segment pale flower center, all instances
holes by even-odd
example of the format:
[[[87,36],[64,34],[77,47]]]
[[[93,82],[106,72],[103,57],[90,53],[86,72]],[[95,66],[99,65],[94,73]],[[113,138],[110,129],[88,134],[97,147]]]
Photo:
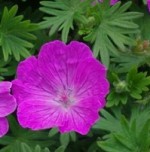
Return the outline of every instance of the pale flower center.
[[[69,102],[69,96],[65,94],[62,94],[61,98],[60,96],[60,102],[61,100],[64,104],[65,103]]]
[[[66,106],[66,108],[71,106],[74,102],[75,101],[73,93],[71,89],[66,89],[68,90],[63,90],[59,92],[57,97],[56,101],[63,105],[65,108]]]

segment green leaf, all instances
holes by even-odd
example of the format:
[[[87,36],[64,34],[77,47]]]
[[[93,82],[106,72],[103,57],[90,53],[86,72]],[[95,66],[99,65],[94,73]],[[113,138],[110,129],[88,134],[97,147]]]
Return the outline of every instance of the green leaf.
[[[127,90],[128,92],[127,84],[125,80],[119,80],[122,78],[119,78],[119,75],[113,72],[110,72],[109,74],[109,78],[108,76],[110,83],[111,81],[112,86],[111,84],[111,90],[107,97],[107,102],[106,106],[108,107],[117,106],[120,104],[126,105],[125,104],[127,103],[128,99],[128,94]]]
[[[150,136],[148,132],[149,132],[150,128],[150,120],[148,120],[143,127],[140,133],[139,132],[138,143],[142,145],[141,147],[141,151],[145,151],[149,148],[150,144],[149,142],[150,140]]]
[[[15,4],[9,11],[7,7],[4,8],[4,9],[0,23],[0,45],[2,49],[5,62],[6,61],[7,61],[10,55],[13,55],[17,61],[19,61],[21,56],[25,58],[31,55],[30,54],[28,50],[28,49],[33,48],[34,45],[29,41],[36,39],[34,38],[36,38],[31,32],[38,29],[38,28],[37,24],[30,23],[30,21],[28,20],[23,20],[23,16],[21,15],[17,16],[18,7]]]
[[[141,110],[141,107],[135,107],[132,109],[132,113],[130,119],[125,117],[126,116],[122,116],[121,119],[115,119],[119,122],[118,123],[115,122],[116,130],[109,129],[110,131],[110,133],[109,134],[104,136],[103,141],[98,141],[98,144],[104,151],[109,152],[147,152],[149,151],[150,143],[150,131],[149,133],[150,125],[149,126],[150,121],[149,116],[150,112],[150,108],[148,107],[143,110]],[[118,125],[116,126],[117,123],[122,124],[118,127]],[[115,114],[116,116],[117,114],[114,110]],[[111,116],[107,114],[109,117],[113,117]],[[101,122],[104,123],[105,123],[106,126],[106,122]],[[110,120],[112,119],[108,119],[106,120]],[[105,130],[105,128],[102,129]]]
[[[70,135],[71,140],[75,142],[77,140],[77,136],[75,132],[71,132]]]
[[[32,152],[31,148],[26,144],[25,143],[21,143],[21,151],[24,152]]]
[[[111,89],[111,91],[107,97],[107,101],[108,100],[106,105],[107,107],[118,106],[120,103],[124,105],[127,103],[128,98],[128,94],[126,92],[120,93],[115,92],[114,88],[112,91]]]
[[[107,48],[105,44],[105,43],[107,40],[105,39],[107,39],[106,35],[102,34],[104,32],[100,29],[99,31],[98,29],[99,35],[100,36],[97,36],[93,49],[94,51],[94,55],[97,57],[100,51],[101,61],[106,65],[107,69],[110,63],[109,57],[109,53]]]
[[[101,5],[97,8],[97,12],[95,12],[96,15],[94,16],[97,21],[96,25],[94,26],[86,36],[84,36],[84,40],[89,41],[93,44],[93,48],[95,56],[97,57],[100,52],[101,59],[104,64],[108,67],[108,66],[110,62],[109,60],[110,54],[118,54],[118,50],[124,51],[128,50],[126,46],[131,46],[135,45],[135,40],[129,35],[133,34],[137,34],[138,30],[138,25],[132,21],[134,20],[132,19],[138,18],[143,16],[143,14],[142,13],[125,11],[129,9],[130,5],[131,7],[131,2],[128,2],[121,6],[122,5],[119,1],[116,5],[109,7],[106,9],[104,3],[98,5]]]
[[[67,42],[68,38],[68,35],[71,29],[73,30],[74,28],[73,22],[79,19],[80,19],[80,22],[82,18],[82,23],[84,19],[85,20],[87,19],[82,15],[85,10],[87,5],[86,6],[79,0],[73,1],[75,0],[66,0],[64,1],[57,0],[53,1],[42,1],[39,3],[43,6],[39,9],[43,12],[49,15],[49,17],[44,17],[44,21],[40,23],[40,26],[43,28],[50,28],[49,36],[50,34],[50,36],[57,32],[58,31],[62,31],[61,37],[64,42]]]
[[[37,145],[44,147],[48,147],[52,145],[55,145],[57,141],[53,140],[53,138],[48,137],[48,133],[44,131],[34,131],[27,129],[25,129],[21,127],[20,126],[17,122],[15,118],[16,117],[10,116],[9,115],[10,130],[10,134],[7,135],[10,135],[3,138],[5,139],[0,139],[0,144],[6,145],[6,147],[10,147],[11,149],[11,146],[14,146],[15,142],[22,143],[22,139],[24,143],[31,147],[35,147]],[[21,145],[19,143],[19,148],[20,146]]]
[[[46,147],[43,151],[39,145],[37,145],[34,150],[34,152],[49,152],[51,151],[47,148]]]
[[[0,150],[0,152],[18,152],[22,151],[22,147],[21,146],[22,142],[17,141],[13,141],[12,143],[7,146],[6,146]],[[29,152],[30,152],[30,151],[29,150]]]
[[[53,137],[54,136],[58,133],[58,129],[56,128],[52,128],[49,132],[49,137]]]
[[[136,99],[140,99],[142,98],[141,94],[143,91],[147,91],[149,90],[148,86],[150,85],[150,76],[146,76],[147,74],[148,73],[139,72],[138,73],[137,68],[134,67],[134,69],[133,67],[127,75],[126,80],[128,84],[128,88],[131,96]]]
[[[65,146],[61,146],[59,147],[54,151],[57,152],[64,152],[66,148]]]
[[[137,67],[138,67],[144,64],[145,62],[146,64],[146,57],[142,55],[137,55],[130,52],[125,52],[123,53],[124,52],[120,53],[117,55],[112,55],[111,62],[115,62],[117,65],[115,69],[114,70],[115,72],[120,73],[124,73],[129,72],[129,71],[131,68],[136,66]]]
[[[119,123],[118,118],[115,117],[109,113],[105,110],[103,110],[105,109],[101,110],[102,117],[101,117],[100,121],[99,121],[92,127],[95,129],[100,129],[105,130],[111,132],[109,131],[113,132],[117,130],[121,130],[120,121]],[[119,118],[119,115],[118,116]]]
[[[2,77],[7,76],[11,76],[15,75],[16,68],[18,63],[10,58],[6,61],[5,62],[3,58],[0,58],[0,74]],[[2,51],[0,54],[1,56]]]
[[[144,17],[140,18],[137,22],[139,23],[141,32],[141,35],[143,39],[147,39],[150,40],[150,34],[149,36],[150,30],[149,26],[150,28],[150,23],[149,12],[145,12]]]
[[[38,145],[37,145],[34,150],[34,152],[41,152],[41,147]]]
[[[137,67],[131,67],[131,68],[127,74],[126,77],[122,74],[119,80],[119,75],[118,75],[113,72],[112,74],[110,71],[109,75],[109,79],[112,85],[111,86],[111,90],[108,96],[107,95],[107,100],[108,100],[106,105],[107,107],[118,106],[120,103],[124,105],[125,104],[127,104],[128,100],[131,97],[135,99],[138,99],[138,102],[148,103],[149,97],[149,95],[147,95],[143,100],[142,98],[142,94],[149,91],[150,81],[150,77],[149,75],[148,77],[146,72],[139,72],[137,71]],[[120,80],[121,79],[123,80]]]
[[[14,142],[15,138],[10,136],[5,135],[3,138],[0,138],[0,144],[3,145],[9,145],[9,144]]]
[[[63,134],[61,134],[60,137],[60,141],[61,145],[67,146],[69,144],[70,138],[69,134],[67,133]]]

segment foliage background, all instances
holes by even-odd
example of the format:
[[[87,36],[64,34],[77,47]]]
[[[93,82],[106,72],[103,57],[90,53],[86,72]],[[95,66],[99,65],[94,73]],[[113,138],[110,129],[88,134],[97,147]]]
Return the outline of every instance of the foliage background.
[[[101,120],[94,125],[88,135],[82,136],[73,132],[66,134],[62,134],[58,133],[57,129],[53,129],[35,132],[30,130],[21,128],[18,124],[15,115],[15,113],[9,116],[10,130],[7,135],[0,139],[0,152],[87,152],[150,152],[150,75],[150,27],[150,15],[147,8],[145,0],[131,0],[133,1],[123,0],[113,6],[109,6],[109,0],[105,0],[102,4],[92,5],[93,0],[51,0],[47,1],[39,0],[34,1],[28,0],[0,0],[0,80],[13,80],[15,76],[16,68],[19,62],[31,55],[37,55],[40,47],[44,43],[56,39],[60,39],[67,43],[73,40],[82,41],[91,47],[96,57],[108,67],[108,78],[111,84],[111,89],[107,99],[107,104],[104,110],[101,111]]]

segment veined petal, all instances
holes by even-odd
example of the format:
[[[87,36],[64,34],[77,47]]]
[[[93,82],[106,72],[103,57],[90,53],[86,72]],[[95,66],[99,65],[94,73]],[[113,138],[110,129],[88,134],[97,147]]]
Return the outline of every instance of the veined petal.
[[[0,117],[4,117],[10,114],[15,111],[17,105],[16,104],[16,99],[11,95],[7,93],[2,93],[4,94],[0,94]]]
[[[106,68],[100,63],[95,59],[93,58],[94,59],[90,58],[92,59],[88,59],[81,63],[80,64],[77,69],[76,73],[73,80],[74,88],[76,96],[82,98],[86,98],[96,96],[100,98],[98,99],[104,98],[108,93],[109,88],[109,84],[107,80],[106,79]]]
[[[64,126],[59,127],[60,132],[64,133],[66,132],[75,131],[83,135],[87,134],[89,131],[91,127],[99,118],[98,110],[100,106],[98,100],[94,98],[90,98],[85,100],[80,101],[78,105],[72,107],[69,113],[67,113],[66,120],[66,124],[65,122]],[[92,108],[90,107],[91,105],[92,107]]]
[[[36,99],[42,98],[43,100],[48,98],[50,99],[53,95],[50,89],[49,87],[49,90],[46,90],[46,88],[42,88],[43,83],[45,84],[45,82],[42,83],[41,84],[40,86],[35,86],[29,83],[30,84],[26,83],[22,83],[22,81],[18,80],[14,80],[13,83],[13,94],[16,98],[18,102],[19,105],[20,103],[30,99],[32,98],[33,99],[36,101]]]
[[[68,86],[69,86],[71,79],[73,76],[79,63],[87,58],[91,58],[92,57],[92,53],[89,48],[85,44],[74,41],[72,42],[67,46],[63,43],[60,41],[55,41],[51,43],[46,43],[41,49],[38,59],[39,70],[42,76],[43,74],[44,76],[45,81],[55,88],[57,86],[61,87],[62,89],[67,87]]]
[[[56,102],[53,102],[55,101],[49,99],[49,100],[38,99],[33,101],[32,102],[32,98],[31,100],[24,102],[20,103],[18,107],[18,114],[17,112],[19,122],[22,126],[26,128],[30,128],[33,130],[46,129],[54,127],[63,126],[65,122],[66,118],[65,119],[66,114],[65,116],[66,111]]]
[[[17,79],[20,80],[25,83],[29,83],[33,85],[38,85],[41,79],[40,75],[38,74],[37,61],[36,57],[32,56],[19,63],[17,70]]]
[[[0,94],[3,93],[9,93],[10,91],[10,87],[11,89],[12,83],[11,82],[3,81],[4,82],[0,82]]]

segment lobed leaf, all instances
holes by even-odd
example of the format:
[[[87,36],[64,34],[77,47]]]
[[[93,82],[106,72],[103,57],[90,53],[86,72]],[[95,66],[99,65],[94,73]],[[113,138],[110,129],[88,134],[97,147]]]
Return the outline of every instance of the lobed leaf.
[[[19,6],[15,5],[9,10],[5,6],[0,23],[0,40],[1,42],[0,47],[1,47],[3,52],[4,60],[7,61],[10,55],[13,55],[17,61],[19,61],[21,56],[25,58],[29,56],[30,56],[29,49],[33,48],[34,45],[30,42],[30,40],[34,40],[36,37],[31,32],[38,29],[38,28],[37,24],[30,23],[30,21],[28,20],[23,20],[23,16],[21,15],[17,16],[18,7]]]

